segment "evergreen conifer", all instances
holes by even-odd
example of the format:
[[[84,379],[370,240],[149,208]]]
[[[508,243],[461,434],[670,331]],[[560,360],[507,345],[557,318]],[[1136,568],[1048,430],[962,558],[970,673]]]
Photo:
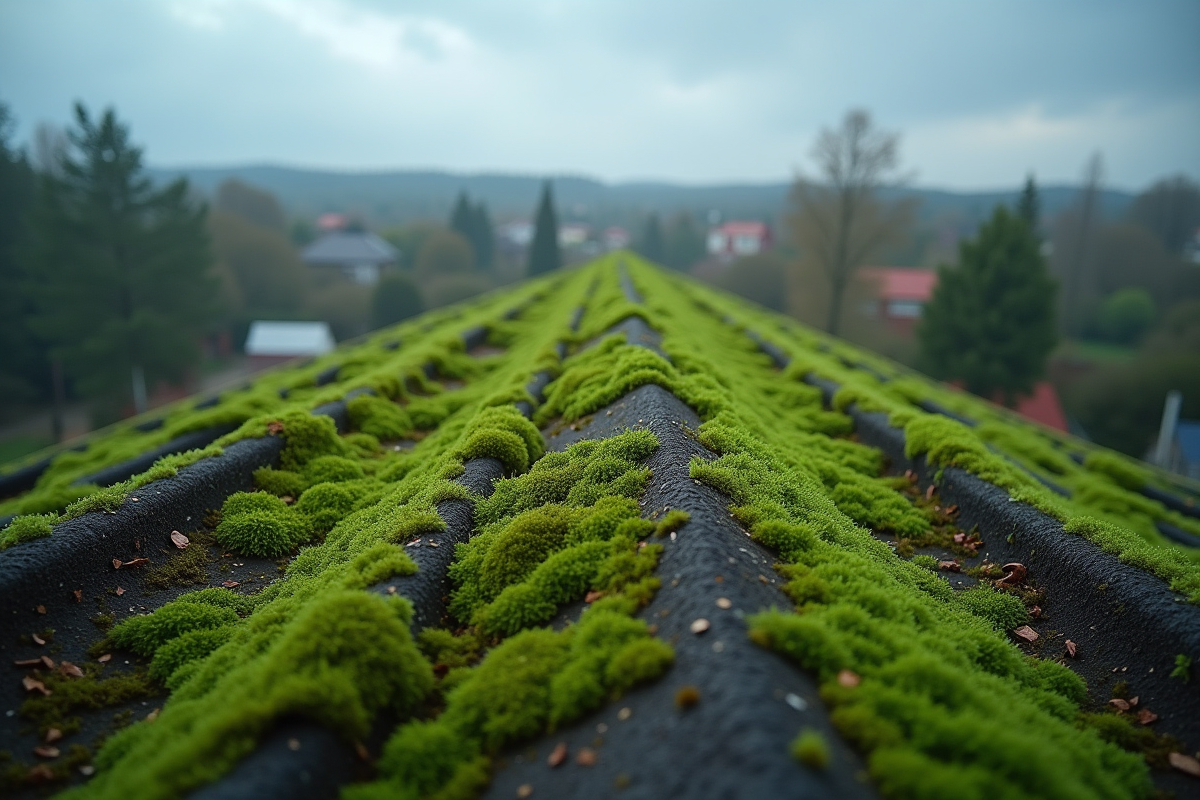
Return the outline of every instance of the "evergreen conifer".
[[[651,213],[647,218],[644,228],[637,247],[637,251],[648,260],[657,263],[664,263],[666,256],[666,250],[661,221],[656,213]]]
[[[217,282],[209,275],[211,260],[205,224],[206,207],[190,198],[188,183],[182,179],[157,189],[143,173],[141,149],[130,144],[128,131],[110,108],[95,122],[78,103],[75,109],[77,128],[69,135],[74,152],[63,156],[61,176],[41,175],[30,225],[31,242],[26,266],[37,308],[32,324],[85,396],[115,399],[132,394],[136,410],[144,410],[147,385],[160,378],[177,379],[199,358],[199,340],[216,312]]]
[[[538,275],[558,269],[563,263],[558,238],[558,223],[553,201],[552,188],[548,180],[544,185],[536,216],[534,236],[530,247],[528,263],[528,275]]]
[[[1055,305],[1056,286],[1039,251],[1039,241],[1027,221],[1001,205],[981,229],[976,239],[961,244],[959,262],[955,268],[940,266],[938,284],[918,326],[921,355],[929,372],[939,378],[962,380],[970,391],[990,399],[999,394],[1007,404],[1013,403],[1018,395],[1028,393],[1043,374],[1046,358],[1056,344]]]

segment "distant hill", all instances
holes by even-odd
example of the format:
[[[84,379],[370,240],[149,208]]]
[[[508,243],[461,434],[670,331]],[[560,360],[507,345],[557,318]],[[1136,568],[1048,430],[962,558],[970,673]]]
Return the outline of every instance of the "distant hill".
[[[235,178],[273,192],[293,216],[311,217],[329,211],[353,213],[376,225],[447,217],[456,195],[463,190],[486,202],[497,220],[530,217],[543,179],[535,176],[492,174],[461,174],[433,171],[340,172],[265,166],[149,169],[156,181],[185,176],[202,192],[210,196],[224,179]],[[669,214],[686,209],[704,220],[713,211],[723,219],[742,218],[777,220],[785,205],[789,183],[688,185],[654,182],[608,183],[580,176],[553,176],[557,202],[565,219],[585,221],[598,225],[619,224],[633,225],[648,211]],[[1011,191],[959,192],[915,187],[895,190],[889,194],[919,197],[921,221],[970,230],[999,203],[1013,203],[1020,188],[1016,185]],[[1048,218],[1058,214],[1077,198],[1077,186],[1047,186],[1041,190],[1043,213]],[[1133,198],[1131,193],[1105,189],[1100,207],[1107,217],[1122,214]]]

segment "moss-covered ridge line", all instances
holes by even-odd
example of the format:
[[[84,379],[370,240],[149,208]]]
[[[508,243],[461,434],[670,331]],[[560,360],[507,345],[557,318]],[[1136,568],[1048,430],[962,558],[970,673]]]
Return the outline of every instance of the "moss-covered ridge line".
[[[701,421],[694,411],[659,384],[645,384],[593,411],[588,425],[562,428],[547,439],[549,449],[559,452],[578,442],[605,442],[627,430],[651,432],[660,443],[645,463],[654,474],[640,500],[643,517],[657,522],[674,510],[686,511],[690,519],[672,535],[649,540],[664,548],[656,571],[663,585],[638,616],[676,649],[674,665],[661,680],[632,691],[620,701],[513,749],[516,754],[536,749],[537,759],[507,759],[483,797],[511,798],[521,784],[532,784],[536,793],[559,797],[605,797],[615,785],[647,797],[877,797],[871,786],[855,778],[865,765],[835,734],[814,681],[748,640],[744,614],[789,603],[771,567],[773,555],[730,518],[727,497],[691,479],[689,461],[716,458],[693,437]],[[789,756],[788,745],[804,724],[823,730],[832,744],[830,768],[823,773],[806,770]],[[560,740],[573,754],[586,747],[598,752],[597,764],[589,769],[545,770],[545,759]],[[684,689],[697,690],[699,700],[692,709],[678,707],[676,697]],[[707,620],[708,630],[696,635],[690,626],[698,619]],[[608,728],[597,746],[597,725]]]
[[[885,795],[918,798],[931,792],[921,776],[936,774],[938,786],[1000,785],[1029,796],[1058,796],[1047,785],[1078,786],[1078,796],[1143,796],[1150,786],[1138,756],[1124,754],[1071,724],[1082,697],[1083,684],[1066,669],[1047,661],[1027,662],[1001,631],[1026,613],[1018,598],[985,588],[958,596],[925,568],[903,560],[861,526],[916,535],[930,523],[879,474],[883,462],[877,451],[835,437],[849,432],[853,422],[838,410],[822,411],[820,390],[778,379],[765,356],[753,357],[754,345],[738,331],[715,324],[719,316],[677,298],[694,290],[693,285],[634,262],[630,273],[649,305],[679,374],[667,370],[663,380],[703,414],[698,439],[721,457],[714,463],[692,460],[692,477],[731,495],[734,514],[757,538],[800,566],[784,571],[789,592],[800,605],[798,620],[810,620],[822,639],[800,648],[793,631],[761,634],[762,641],[795,657],[806,669],[817,669],[839,730],[870,756],[870,771]],[[942,645],[966,658],[955,666],[964,680],[1000,680],[990,691],[1004,694],[1010,713],[1007,721],[983,714],[936,690],[940,680],[904,660],[904,651],[889,644],[916,641],[932,632]],[[1001,729],[1019,726],[1021,746],[972,751],[954,742],[954,729],[973,730],[984,740],[1000,741]],[[855,673],[843,682],[857,685],[879,665],[885,670],[875,675],[889,701],[879,704],[874,692],[837,694],[842,669]],[[718,385],[702,390],[697,380],[708,364],[724,364]],[[1021,747],[1060,752],[1057,763],[1029,761]],[[890,732],[887,740],[860,736],[875,730]],[[937,720],[954,720],[933,737]]]
[[[549,348],[533,334],[558,316],[554,304],[532,307],[529,321],[510,322],[521,340],[459,392],[460,398],[443,406],[431,428],[410,453],[388,452],[379,461],[378,442],[356,461],[355,449],[370,444],[361,431],[336,437],[328,420],[289,445],[280,457],[280,468],[254,477],[268,491],[231,496],[216,537],[235,514],[230,504],[239,497],[270,498],[270,491],[301,490],[294,513],[302,513],[310,492],[321,491],[332,500],[341,486],[375,485],[356,505],[330,505],[323,541],[301,550],[284,575],[253,598],[245,618],[226,627],[220,635],[170,626],[171,638],[152,642],[153,665],[161,662],[174,693],[155,722],[133,727],[100,755],[103,768],[81,793],[85,796],[174,796],[182,789],[210,783],[247,755],[260,752],[255,746],[278,719],[297,714],[336,731],[343,741],[362,741],[374,720],[413,709],[412,698],[424,694],[429,666],[422,658],[411,659],[412,604],[401,596],[399,581],[418,569],[404,544],[441,536],[447,525],[436,511],[448,501],[472,502],[466,465],[495,461],[506,474],[519,473],[541,454],[541,437],[513,405],[513,397],[525,398],[530,369]],[[262,642],[294,636],[302,642],[307,620],[346,591],[348,603],[369,619],[379,603],[393,611],[404,627],[404,636],[379,617],[383,636],[377,647],[393,650],[404,666],[379,696],[348,697],[345,709],[330,717],[327,706],[338,703],[329,693],[342,691],[338,670],[354,676],[371,655],[338,638],[325,648],[332,681],[306,686],[315,708],[274,692],[240,712],[251,717],[228,747],[220,743],[229,738],[227,704],[219,689],[242,684],[261,687],[258,677],[282,665],[282,654]],[[189,603],[220,604],[222,598],[202,593],[114,627],[113,637],[122,641],[157,617],[168,619]],[[178,763],[183,752],[210,754],[202,770]],[[350,417],[355,427],[377,417],[355,417],[358,401],[384,402],[380,397],[351,400]],[[300,411],[282,418],[285,437],[291,424],[312,427]],[[170,753],[156,746],[156,731],[167,731],[175,747]],[[574,276],[556,288],[573,299],[578,281]],[[211,788],[221,793],[236,786],[229,777]],[[264,421],[248,425],[239,433],[250,437]],[[423,401],[415,400],[403,408],[410,413]],[[261,526],[246,531],[257,536],[267,532]],[[371,466],[370,474],[361,478],[363,466]]]
[[[281,399],[290,407],[311,408],[344,397],[348,391],[365,385],[393,397],[396,371],[408,371],[407,378],[422,383],[443,367],[454,367],[429,344],[449,334],[461,341],[463,333],[474,343],[499,320],[512,319],[545,293],[554,280],[541,280],[452,306],[342,344],[332,353],[303,363],[282,365],[256,376],[253,382],[200,401],[190,398],[91,434],[84,442],[30,456],[13,466],[0,468],[0,486],[9,485],[15,497],[0,501],[0,519],[22,514],[62,511],[70,502],[96,490],[94,486],[78,484],[80,479],[127,461],[186,434],[222,426],[238,426],[247,420],[281,408]],[[426,353],[435,357],[432,371],[425,373],[420,367]],[[317,379],[332,373],[336,378],[323,384]],[[393,346],[402,339],[404,347]]]

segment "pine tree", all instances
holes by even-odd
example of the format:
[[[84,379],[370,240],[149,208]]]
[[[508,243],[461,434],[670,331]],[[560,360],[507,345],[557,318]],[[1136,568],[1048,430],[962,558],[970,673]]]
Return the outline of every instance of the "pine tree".
[[[1017,216],[1026,221],[1034,231],[1039,229],[1040,203],[1038,193],[1033,175],[1031,173],[1027,178],[1021,195],[1018,201],[1016,209]]]
[[[938,378],[963,380],[968,390],[990,399],[999,394],[1010,405],[1018,395],[1030,392],[1043,373],[1047,356],[1056,344],[1055,305],[1056,286],[1039,251],[1039,241],[1027,222],[1001,205],[981,229],[976,240],[962,243],[958,267],[940,266],[937,286],[918,326],[921,355],[927,369]]]
[[[666,255],[666,250],[661,221],[656,213],[651,213],[647,218],[640,239],[636,248],[637,252],[652,262],[664,263]]]
[[[528,275],[538,275],[558,269],[563,264],[559,245],[557,216],[553,204],[552,188],[548,180],[544,185],[535,220],[535,233],[530,247],[528,263]]]
[[[23,154],[10,147],[9,143],[13,122],[7,105],[0,103],[0,355],[0,404],[11,402],[29,402],[47,394],[50,372],[43,346],[29,328],[31,304],[25,284],[25,278],[18,255],[25,238],[24,215],[33,202],[35,179],[33,171]]]
[[[491,219],[486,204],[481,201],[474,206],[471,217],[471,234],[469,238],[475,250],[477,267],[482,270],[491,270],[494,256],[494,235]]]
[[[136,410],[145,409],[146,385],[159,378],[178,379],[199,357],[198,341],[215,312],[216,281],[209,275],[211,260],[204,222],[207,209],[190,199],[188,183],[181,179],[157,190],[142,172],[142,151],[129,142],[128,128],[119,122],[111,108],[95,123],[80,104],[75,107],[77,129],[69,135],[73,152],[64,156],[61,176],[42,175],[31,220],[27,270],[36,302],[35,329],[50,345],[83,395],[115,399],[132,394]]]
[[[472,208],[469,196],[464,191],[459,194],[451,213],[449,228],[457,233],[469,242],[473,242],[474,221]]]

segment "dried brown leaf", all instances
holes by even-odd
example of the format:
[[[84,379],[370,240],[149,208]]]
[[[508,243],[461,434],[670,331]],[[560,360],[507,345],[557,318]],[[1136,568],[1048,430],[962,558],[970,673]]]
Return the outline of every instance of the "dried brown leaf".
[[[588,767],[594,766],[597,762],[597,755],[593,749],[586,747],[582,747],[577,751],[576,758],[576,763],[581,766]]]
[[[118,586],[114,591],[114,593],[118,596],[122,596],[125,592],[125,591],[122,587]]]
[[[708,620],[704,618],[698,618],[691,623],[690,628],[691,632],[695,634],[701,634],[709,630],[710,624]]]
[[[1073,658],[1077,657],[1077,645],[1071,640],[1069,639],[1065,641],[1065,648],[1068,655]]]
[[[82,602],[82,589],[73,590],[73,594],[76,602]]]
[[[33,748],[34,754],[42,758],[52,759],[59,757],[61,751],[57,748],[52,746],[40,746]]]
[[[111,660],[112,656],[111,654],[103,654],[97,659],[99,663],[106,663]]]
[[[281,434],[284,430],[284,425],[279,421],[272,421],[267,425],[267,429],[270,434],[276,435]]]
[[[39,660],[47,669],[51,670],[55,669],[56,665],[54,661],[50,657],[46,656],[41,656]]]
[[[64,675],[69,677],[78,678],[85,677],[82,669],[72,663],[64,660],[61,664],[59,671]]]
[[[1191,756],[1175,752],[1173,752],[1168,755],[1169,764],[1175,769],[1185,773],[1194,777],[1200,778],[1200,761]]]
[[[122,564],[121,560],[114,558],[112,561],[113,568],[117,570],[121,568]]]
[[[176,530],[170,534],[171,542],[179,549],[186,549],[190,542],[189,537]]]
[[[62,739],[64,735],[60,729],[52,727],[48,729],[44,737],[44,742],[47,744],[51,744]]]
[[[1127,700],[1120,698],[1113,698],[1108,701],[1109,704],[1121,711],[1129,711],[1131,706]]]
[[[1016,636],[1028,642],[1034,642],[1039,638],[1039,634],[1029,626],[1025,625],[1018,628],[1013,631]]]
[[[31,692],[37,691],[46,696],[50,696],[51,692],[42,682],[27,676],[23,678],[22,684],[26,691]]]
[[[585,597],[585,602],[590,604],[603,597],[605,593],[603,591],[595,590],[589,590]]]
[[[36,608],[37,613],[43,615],[47,613],[46,609],[44,605],[39,604]]]
[[[1157,714],[1148,709],[1142,709],[1137,713],[1138,722],[1143,726],[1152,724],[1159,719]]]
[[[123,568],[137,568],[145,565],[149,563],[149,559],[144,557],[138,557],[126,562],[121,563]]]
[[[31,659],[17,660],[13,662],[15,666],[22,667],[36,666],[42,663],[40,658],[35,658]]]
[[[556,768],[566,761],[568,754],[568,745],[564,742],[559,742],[551,752],[547,760],[548,765],[552,768]]]
[[[961,570],[961,566],[958,561],[950,560],[944,560],[938,562],[938,568],[943,571],[960,572]]]
[[[45,645],[46,641],[41,637],[37,634],[31,634],[31,638],[33,642],[39,645]]]
[[[238,581],[227,580],[222,583],[223,588],[231,589],[236,587],[240,585]]]

